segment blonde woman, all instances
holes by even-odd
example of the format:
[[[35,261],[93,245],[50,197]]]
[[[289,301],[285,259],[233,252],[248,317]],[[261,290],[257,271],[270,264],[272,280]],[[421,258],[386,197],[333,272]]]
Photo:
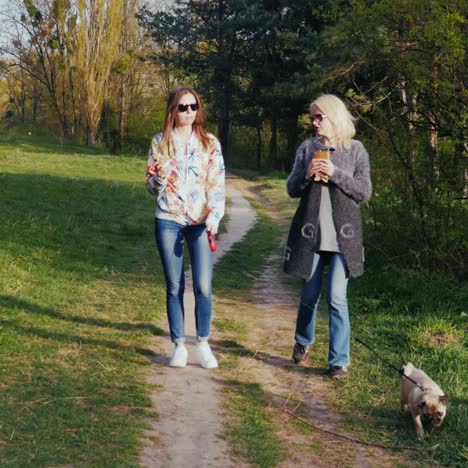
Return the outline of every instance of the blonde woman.
[[[212,311],[212,285],[213,255],[208,242],[208,233],[215,235],[224,213],[225,203],[225,169],[219,141],[203,127],[204,120],[202,103],[196,91],[189,87],[179,87],[169,95],[163,132],[153,138],[148,156],[146,185],[150,193],[156,196],[155,225],[155,237],[166,280],[166,306],[171,338],[175,346],[169,365],[173,367],[186,367],[188,354],[185,344],[184,319],[185,315],[183,299],[184,291],[184,272],[183,251],[186,242],[190,253],[195,301],[195,314],[197,338],[197,352],[200,365],[205,368],[215,368],[219,365],[208,344]]]
[[[330,378],[337,379],[347,377],[350,360],[350,327],[347,298],[348,276],[357,277],[363,273],[363,249],[360,204],[369,200],[372,191],[368,153],[362,144],[352,138],[355,134],[354,120],[343,102],[337,96],[322,94],[310,104],[310,115],[316,136],[305,141],[298,147],[293,168],[287,180],[287,191],[290,197],[300,198],[300,203],[291,224],[285,256],[285,271],[303,278],[304,282],[297,314],[293,360],[296,364],[304,364],[310,346],[315,340],[315,325],[324,269],[328,264],[327,299],[329,314],[329,347],[328,360]]]

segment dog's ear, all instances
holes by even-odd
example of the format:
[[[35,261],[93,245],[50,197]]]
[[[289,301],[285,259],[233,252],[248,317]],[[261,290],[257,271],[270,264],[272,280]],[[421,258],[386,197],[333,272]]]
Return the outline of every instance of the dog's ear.
[[[424,400],[420,400],[417,404],[417,405],[420,409],[424,408],[425,404],[426,406],[426,401]]]
[[[441,402],[443,404],[447,405],[447,403],[449,399],[448,395],[443,395],[439,397],[439,402]]]

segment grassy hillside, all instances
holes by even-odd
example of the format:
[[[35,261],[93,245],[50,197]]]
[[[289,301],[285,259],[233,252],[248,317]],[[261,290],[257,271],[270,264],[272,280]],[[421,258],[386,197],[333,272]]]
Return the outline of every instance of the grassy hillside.
[[[0,138],[0,352],[0,458],[3,466],[136,466],[145,415],[150,411],[149,388],[144,381],[144,370],[150,363],[149,336],[163,334],[154,324],[164,313],[164,282],[152,234],[153,202],[143,187],[144,158],[114,156],[57,140],[34,138]],[[335,404],[348,416],[347,423],[364,437],[391,445],[415,445],[420,451],[415,453],[418,460],[431,464],[460,465],[467,461],[465,435],[468,431],[467,339],[468,287],[439,275],[397,269],[369,251],[366,275],[350,282],[349,296],[353,334],[377,350],[379,355],[398,366],[408,361],[424,368],[450,396],[448,415],[442,428],[421,442],[416,440],[410,416],[399,412],[398,375],[374,354],[353,340],[350,379],[336,383]],[[279,227],[263,213],[255,229],[216,266],[215,293],[232,298],[250,289],[254,271],[261,268],[270,251],[278,246]],[[283,179],[274,176],[257,179],[259,190],[286,219],[291,219],[297,201],[287,199]],[[255,403],[242,401],[238,407],[255,409],[255,422],[263,429],[258,392],[251,393]],[[327,338],[323,332],[318,338],[318,346],[326,346]],[[321,308],[321,327],[326,326],[326,312]]]
[[[163,333],[153,324],[165,307],[162,275],[154,246],[152,230],[153,203],[143,187],[144,158],[115,157],[75,145],[42,138],[4,138],[0,139],[0,192],[1,196],[0,253],[0,441],[0,457],[3,466],[100,465],[126,466],[135,464],[144,415],[150,405],[147,387],[142,376],[149,361],[148,336]]]

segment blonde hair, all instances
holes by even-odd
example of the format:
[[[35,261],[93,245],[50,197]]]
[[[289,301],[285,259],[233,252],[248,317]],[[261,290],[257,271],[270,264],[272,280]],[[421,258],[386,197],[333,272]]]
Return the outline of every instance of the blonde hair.
[[[351,115],[343,101],[336,96],[331,94],[322,94],[313,101],[311,103],[309,107],[311,114],[313,107],[319,108],[330,121],[334,129],[334,142],[336,145],[345,149],[349,149],[351,141],[356,132],[354,124],[355,118]]]
[[[182,97],[187,94],[192,94],[195,98],[198,105],[198,109],[196,117],[192,127],[195,134],[201,143],[202,147],[206,152],[209,148],[212,141],[204,128],[204,110],[199,96],[193,88],[187,86],[183,86],[177,88],[171,92],[168,99],[166,113],[163,130],[163,136],[159,145],[160,151],[164,156],[172,157],[174,154],[174,147],[172,139],[172,131],[176,124],[176,114],[178,111],[177,107]]]

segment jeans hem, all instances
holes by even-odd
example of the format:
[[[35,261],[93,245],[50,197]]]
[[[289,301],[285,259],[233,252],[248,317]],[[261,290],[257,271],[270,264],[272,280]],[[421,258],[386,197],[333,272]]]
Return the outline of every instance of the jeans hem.
[[[310,346],[314,344],[315,342],[315,340],[313,340],[309,342],[305,342],[301,340],[296,339],[296,336],[295,339],[295,343],[299,343],[300,345],[309,347]]]

